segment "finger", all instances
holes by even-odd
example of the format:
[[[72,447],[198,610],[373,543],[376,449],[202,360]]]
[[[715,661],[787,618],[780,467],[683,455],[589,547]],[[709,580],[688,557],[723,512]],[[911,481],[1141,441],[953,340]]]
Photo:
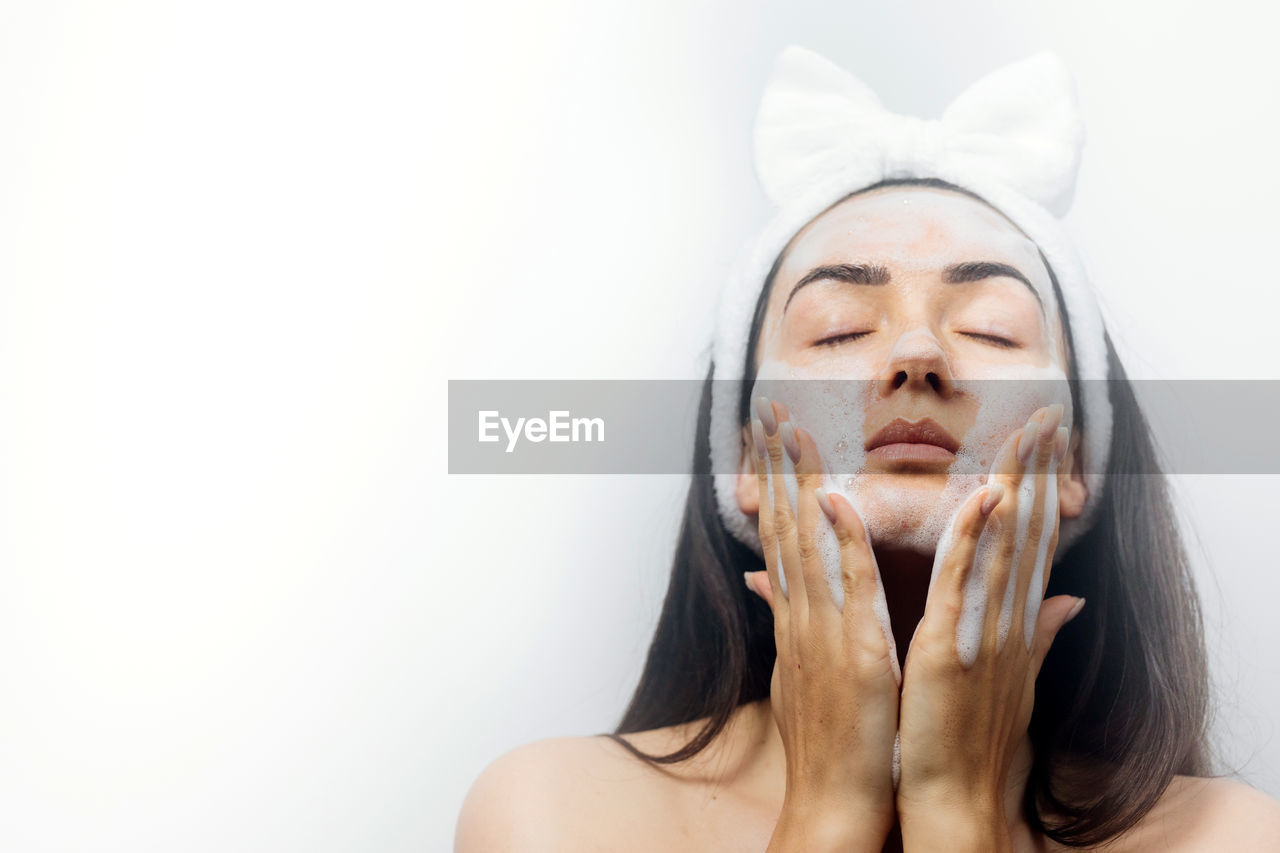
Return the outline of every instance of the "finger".
[[[758,484],[759,505],[757,522],[767,576],[772,590],[780,589],[777,577],[782,570],[781,560],[775,532],[766,430],[760,417],[752,417],[753,446]],[[781,647],[784,643],[789,620],[789,608],[785,592],[768,600],[773,612],[776,643]],[[757,414],[764,410],[769,417],[773,417],[772,408],[767,406],[767,401],[762,405],[759,401],[764,398],[757,398]]]
[[[1026,538],[1021,548],[1021,559],[1017,571],[1011,623],[1022,626],[1025,649],[1031,649],[1038,614],[1046,586],[1049,564],[1052,559],[1052,547],[1056,546],[1056,532],[1058,519],[1057,480],[1053,466],[1059,426],[1063,411],[1062,404],[1054,404],[1045,411],[1035,435],[1035,446],[1023,479],[1030,482],[1032,491],[1030,511],[1026,526]],[[1025,513],[1020,511],[1020,522]]]
[[[773,604],[773,593],[767,571],[757,571],[755,572],[744,572],[744,578],[748,589],[761,598],[772,608]]]
[[[1005,497],[998,512],[999,535],[989,562],[986,578],[987,604],[982,615],[980,631],[985,645],[997,650],[1002,649],[1011,625],[1020,625],[1025,611],[1025,590],[1023,566],[1027,565],[1028,540],[1032,543],[1029,549],[1033,558],[1037,548],[1039,530],[1032,527],[1037,500],[1036,479],[1034,475],[1035,453],[1041,424],[1050,407],[1043,407],[1035,411],[1022,428],[1010,435],[998,453],[991,477],[1005,486]]]
[[[780,414],[786,410],[763,397],[758,399],[760,406],[767,406],[777,428],[770,434],[768,419],[764,422],[768,460],[770,500],[772,504],[773,534],[775,538],[780,577],[770,576],[771,582],[777,583],[788,603],[789,619],[804,618],[807,614],[808,607],[797,536],[797,521],[787,487],[785,472],[790,458],[784,459],[785,453],[781,426],[784,421]]]
[[[983,618],[993,605],[989,600],[988,575],[994,562],[989,545],[980,552],[980,545],[990,517],[1004,498],[1006,489],[1001,482],[993,482],[979,488],[962,504],[938,545],[934,575],[926,598],[925,612],[920,623],[937,636],[952,638],[962,635],[967,638],[968,649],[960,649],[962,661],[971,660],[976,651],[975,640],[982,635]]]
[[[850,502],[841,493],[824,491],[822,496],[825,503],[824,510],[835,531],[840,550],[841,566],[841,582],[844,595],[843,613],[846,624],[864,622],[866,617],[871,611],[876,582],[876,564],[865,526],[859,514]]]
[[[973,573],[980,570],[980,566],[975,564],[979,543],[990,517],[1003,502],[1006,494],[1005,486],[999,481],[982,486],[970,495],[957,511],[953,523],[938,545],[939,553],[935,559],[941,561],[937,574],[938,596],[931,591],[926,603],[926,615],[930,600],[942,600],[948,597],[958,600]]]
[[[1058,595],[1044,600],[1039,612],[1032,652],[1033,677],[1038,675],[1049,650],[1063,626],[1078,615],[1085,605],[1085,599],[1067,595]]]
[[[818,448],[809,432],[787,421],[779,424],[784,446],[793,462],[797,484],[797,543],[808,601],[810,618],[829,627],[837,626],[840,616],[840,611],[833,597],[826,576],[825,555],[835,541],[829,522],[818,501],[816,490],[822,485],[824,469]]]
[[[1044,518],[1039,547],[1031,576],[1027,584],[1023,618],[1024,642],[1028,652],[1032,647],[1039,613],[1049,584],[1058,542],[1061,518],[1058,503],[1057,479],[1053,466],[1058,459],[1057,448],[1046,479],[1043,514]]]
[[[840,493],[827,493],[821,493],[824,511],[834,527],[840,550],[841,582],[844,595],[842,620],[845,636],[868,648],[876,648],[878,644],[886,656],[896,683],[901,687],[902,675],[882,581],[866,527],[855,507]]]
[[[1051,541],[1048,548],[1047,561],[1039,593],[1042,599],[1047,588],[1056,553],[1061,521],[1060,507],[1058,503],[1059,484],[1062,476],[1061,469],[1070,441],[1070,432],[1067,426],[1059,426],[1055,432],[1046,486],[1054,502],[1054,507],[1048,513],[1052,531]]]
[[[1058,486],[1061,476],[1061,467],[1065,459],[1066,451],[1070,441],[1069,427],[1061,426],[1056,430],[1048,487],[1051,491],[1056,505],[1058,496]],[[1053,529],[1047,555],[1047,560],[1038,596],[1042,599],[1047,590],[1056,555],[1056,551],[1059,539],[1061,520],[1060,506],[1056,506],[1051,514]]]
[[[792,442],[794,427],[782,428],[787,422],[783,415],[787,408],[768,400],[773,409],[773,415],[779,427],[771,434],[765,424],[764,436],[769,456],[769,485],[773,507],[773,532],[782,564],[780,568],[782,589],[793,619],[808,615],[809,603],[806,599],[803,565],[800,556],[799,525],[787,486],[787,468],[794,467],[783,443],[783,432],[787,432],[787,444]]]

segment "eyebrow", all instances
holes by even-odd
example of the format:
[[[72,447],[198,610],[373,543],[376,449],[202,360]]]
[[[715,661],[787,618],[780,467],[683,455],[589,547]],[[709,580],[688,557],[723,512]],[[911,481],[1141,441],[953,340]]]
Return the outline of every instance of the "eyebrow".
[[[817,281],[832,280],[867,286],[882,286],[890,283],[890,273],[884,266],[873,264],[836,264],[818,266],[808,271],[794,286],[783,307],[784,315],[791,301],[800,289]],[[951,284],[975,282],[997,277],[1008,277],[1021,282],[1029,289],[1039,305],[1040,313],[1044,318],[1044,305],[1039,293],[1029,279],[1017,268],[1005,263],[983,261],[955,264],[943,270],[943,282]]]
[[[1043,319],[1045,313],[1044,304],[1039,293],[1029,279],[1017,268],[1005,263],[983,261],[962,263],[948,267],[944,270],[943,279],[945,283],[963,283],[981,281],[989,278],[1006,277],[1022,282],[1031,292],[1038,302]]]
[[[889,284],[890,275],[886,267],[878,265],[852,264],[820,265],[808,271],[795,285],[784,304],[784,315],[790,302],[799,290],[808,285],[818,281],[827,280],[843,281],[858,285],[879,286]]]

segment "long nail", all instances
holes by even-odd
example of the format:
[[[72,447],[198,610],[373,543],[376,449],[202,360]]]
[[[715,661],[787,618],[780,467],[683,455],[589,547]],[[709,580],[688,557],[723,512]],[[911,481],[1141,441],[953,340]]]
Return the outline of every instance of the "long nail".
[[[1081,597],[1069,612],[1064,623],[1069,622],[1079,614],[1085,605],[1086,599]]]
[[[760,420],[756,419],[752,419],[752,432],[756,451],[759,459],[763,459],[767,457],[767,442],[763,426]]]
[[[998,504],[1002,498],[1005,491],[1004,483],[996,482],[987,486],[987,493],[982,502],[980,509],[981,514],[985,516],[990,514]]]
[[[1058,428],[1056,433],[1053,458],[1055,465],[1059,465],[1064,461],[1069,441],[1069,431],[1067,427],[1063,426]]]
[[[801,449],[792,424],[788,421],[784,421],[779,427],[783,445],[791,459],[792,463],[796,464],[800,461]]]
[[[1048,410],[1041,423],[1039,431],[1039,441],[1047,441],[1054,433],[1061,422],[1063,411],[1063,405],[1060,403],[1054,403]]]
[[[766,396],[761,395],[755,398],[755,404],[757,413],[763,425],[767,435],[772,436],[777,431],[778,427],[777,421],[771,403]]]
[[[824,488],[820,487],[815,489],[815,495],[820,507],[832,524],[836,524],[836,513]]]
[[[753,592],[757,592],[756,591],[752,583],[751,573],[744,571],[743,575],[745,584],[748,589]]]
[[[1034,448],[1036,435],[1039,427],[1039,423],[1031,422],[1026,425],[1020,437],[1017,452],[1017,457],[1021,465],[1026,465]]]

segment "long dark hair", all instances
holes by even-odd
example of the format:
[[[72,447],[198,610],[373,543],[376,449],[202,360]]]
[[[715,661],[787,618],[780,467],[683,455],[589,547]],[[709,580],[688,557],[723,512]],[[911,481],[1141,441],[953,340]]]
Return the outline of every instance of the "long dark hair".
[[[1093,524],[1054,565],[1047,595],[1066,593],[1087,597],[1089,604],[1058,636],[1040,672],[1030,730],[1034,755],[1023,808],[1031,827],[1064,845],[1098,844],[1135,825],[1156,803],[1174,775],[1208,775],[1208,680],[1200,606],[1152,435],[1109,336],[1104,332],[1109,370],[1108,394],[1114,412],[1108,478]],[[662,611],[637,689],[611,737],[641,759],[659,764],[681,763],[702,751],[717,737],[739,705],[768,697],[776,651],[769,605],[744,588],[742,572],[764,570],[764,561],[727,531],[719,514],[710,464],[710,413],[713,365],[703,387],[697,422],[692,479]],[[686,745],[666,755],[649,755],[620,736],[703,719],[707,721]],[[740,424],[748,423],[756,344],[773,281],[786,253],[782,250],[763,287],[752,324],[739,405]],[[979,196],[936,179],[887,181],[859,192],[891,185],[931,186]],[[1071,335],[1059,284],[1046,260],[1070,350]],[[1069,355],[1071,393],[1079,401],[1076,359]]]

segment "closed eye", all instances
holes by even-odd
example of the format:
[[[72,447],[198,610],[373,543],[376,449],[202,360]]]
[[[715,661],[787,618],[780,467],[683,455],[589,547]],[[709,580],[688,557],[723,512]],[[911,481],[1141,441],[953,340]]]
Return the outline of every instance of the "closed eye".
[[[862,332],[844,333],[820,340],[815,343],[816,346],[835,346],[847,340],[855,340],[871,333],[864,331]]]
[[[987,341],[994,345],[1006,348],[1013,348],[1018,346],[1016,342],[1010,340],[1002,337],[981,333],[962,332],[963,335]]]

